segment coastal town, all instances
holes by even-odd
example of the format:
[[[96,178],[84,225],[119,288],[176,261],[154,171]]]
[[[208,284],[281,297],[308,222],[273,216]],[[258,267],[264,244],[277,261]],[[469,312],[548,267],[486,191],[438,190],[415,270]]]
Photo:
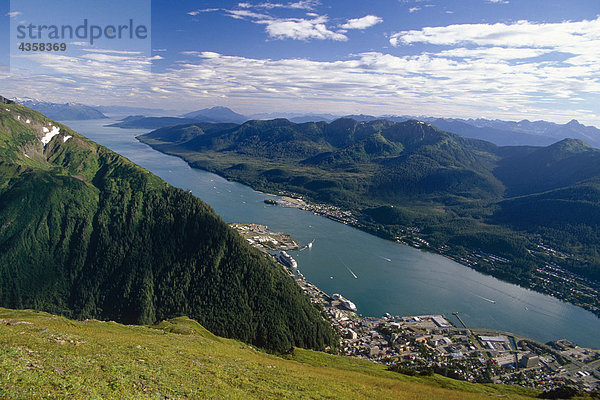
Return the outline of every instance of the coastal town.
[[[600,308],[598,304],[600,297],[600,282],[593,281],[572,272],[562,266],[557,262],[568,262],[572,256],[550,246],[544,242],[541,237],[534,248],[528,249],[529,254],[534,257],[537,263],[537,267],[532,273],[531,279],[514,282],[520,285],[571,303],[592,312],[600,317]],[[489,273],[504,264],[510,264],[512,260],[477,249],[466,249],[454,247],[447,244],[435,246],[430,243],[419,227],[411,226],[401,228],[393,240],[400,244],[423,250],[434,252],[463,265],[484,273]],[[266,203],[286,207],[293,207],[312,212],[313,214],[325,217],[337,222],[356,227],[374,234],[379,234],[363,221],[368,217],[330,204],[309,202],[305,197],[297,193],[282,191],[279,196],[272,199],[265,200]]]
[[[568,385],[584,391],[600,391],[600,350],[583,348],[565,339],[553,341],[546,344],[510,333],[486,329],[475,329],[467,326],[457,312],[453,315],[460,324],[454,324],[446,315],[396,316],[386,314],[380,317],[363,317],[354,303],[339,293],[328,294],[306,280],[298,269],[298,264],[285,250],[303,248],[286,233],[272,232],[266,226],[254,224],[232,224],[250,244],[273,257],[296,282],[313,303],[321,306],[341,338],[337,352],[342,355],[364,359],[386,364],[390,370],[409,375],[427,375],[435,373],[459,380],[481,383],[513,384],[548,391]],[[497,262],[503,260],[490,258]],[[481,255],[489,258],[493,255]]]
[[[392,370],[411,375],[436,373],[456,379],[481,383],[514,384],[546,391],[568,385],[587,391],[600,390],[600,350],[582,348],[565,339],[543,344],[531,339],[495,330],[471,329],[466,326],[455,326],[445,315],[394,316],[387,314],[379,318],[361,316],[353,303],[339,294],[328,295],[317,287],[289,271],[312,301],[321,305],[330,318],[332,325],[341,336],[340,354],[385,363]],[[456,317],[461,321],[460,316],[456,312]]]

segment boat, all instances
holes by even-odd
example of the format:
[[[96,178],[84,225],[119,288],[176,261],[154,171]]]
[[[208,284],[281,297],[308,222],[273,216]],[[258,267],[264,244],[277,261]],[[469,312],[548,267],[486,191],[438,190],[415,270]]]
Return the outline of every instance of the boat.
[[[495,300],[489,299],[482,296],[476,295],[478,297],[490,303],[495,304],[496,302]]]
[[[357,308],[355,304],[349,300],[343,297],[342,295],[336,293],[332,295],[333,300],[338,300],[341,304],[341,305],[351,311],[356,312],[357,312]]]
[[[283,251],[281,251],[276,257],[277,261],[278,261],[285,266],[291,268],[297,268],[298,265],[295,259],[288,254],[287,252]]]

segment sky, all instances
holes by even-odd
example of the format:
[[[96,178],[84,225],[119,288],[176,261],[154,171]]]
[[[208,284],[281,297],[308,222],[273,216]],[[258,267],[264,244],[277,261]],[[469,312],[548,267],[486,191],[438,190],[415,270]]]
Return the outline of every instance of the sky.
[[[600,126],[600,0],[384,0],[366,1],[344,0],[250,0],[246,1],[88,0],[13,0],[0,6],[0,35],[6,39],[0,43],[0,86],[5,97],[31,97],[54,102],[78,102],[91,105],[129,105],[186,111],[215,106],[226,106],[243,114],[279,112],[390,115],[545,120],[564,123],[574,118],[585,124]],[[92,45],[88,39],[60,38],[69,48],[64,52],[27,52],[16,49],[22,41],[36,42],[30,37],[16,39],[17,25],[80,25],[84,19],[103,28],[131,21],[149,28],[144,38],[99,39]]]

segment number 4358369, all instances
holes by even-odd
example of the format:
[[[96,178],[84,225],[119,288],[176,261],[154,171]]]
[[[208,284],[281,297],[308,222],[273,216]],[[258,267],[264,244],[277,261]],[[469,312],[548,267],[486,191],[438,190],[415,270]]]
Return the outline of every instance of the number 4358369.
[[[59,51],[66,51],[66,43],[41,43],[21,42],[17,48],[21,51],[25,51],[29,52],[30,51],[34,52],[41,51],[47,51],[49,52],[54,51],[58,52]]]

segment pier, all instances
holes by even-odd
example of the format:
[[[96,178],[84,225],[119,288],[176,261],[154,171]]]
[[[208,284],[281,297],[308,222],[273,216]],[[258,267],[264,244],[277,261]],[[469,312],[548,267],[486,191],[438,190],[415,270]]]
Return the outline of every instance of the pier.
[[[464,322],[459,315],[459,313],[457,312],[452,312],[452,313],[458,320],[462,325],[464,328],[468,329],[468,328]]]

